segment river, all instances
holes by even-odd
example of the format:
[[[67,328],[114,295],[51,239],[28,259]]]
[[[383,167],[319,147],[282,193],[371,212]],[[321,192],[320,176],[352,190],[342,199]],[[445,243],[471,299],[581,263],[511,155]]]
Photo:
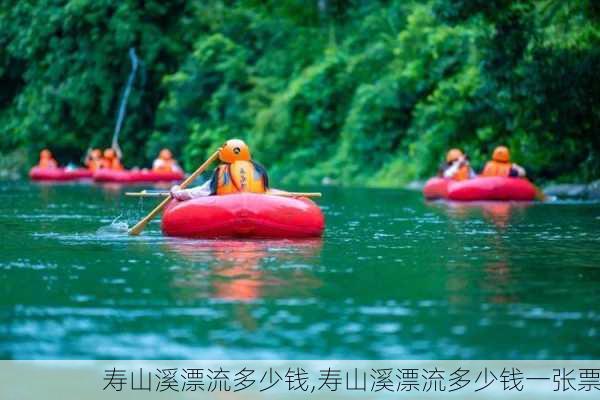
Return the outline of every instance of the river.
[[[148,211],[158,200],[125,198],[123,187],[86,184],[37,184],[22,182],[0,182],[0,288],[0,355],[5,359],[386,359],[563,359],[600,357],[600,203],[554,202],[543,204],[464,204],[426,203],[417,191],[305,187],[325,192],[319,201],[327,219],[323,240],[296,241],[190,240],[162,237],[157,220],[139,237],[130,237],[116,229],[105,228],[116,218],[131,225]]]

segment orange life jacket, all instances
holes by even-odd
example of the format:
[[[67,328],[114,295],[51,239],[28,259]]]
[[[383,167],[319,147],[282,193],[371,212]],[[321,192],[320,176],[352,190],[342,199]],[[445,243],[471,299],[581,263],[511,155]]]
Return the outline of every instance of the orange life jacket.
[[[97,170],[102,168],[103,166],[103,160],[101,159],[96,159],[90,158],[86,160],[86,166],[90,171],[94,172]]]
[[[222,164],[218,167],[217,174],[217,184],[216,195],[223,195],[241,192],[260,193],[266,193],[265,176],[256,169],[252,162],[248,161],[235,161],[230,164]]]
[[[123,167],[119,159],[115,157],[116,158],[110,159],[103,158],[100,164],[102,168],[114,170],[123,170]]]
[[[506,177],[510,176],[511,169],[512,167],[512,163],[500,162],[494,160],[487,162],[481,174],[482,176],[487,177],[493,177],[495,176]]]
[[[467,165],[463,165],[463,166],[459,168],[452,178],[454,180],[459,181],[466,180],[470,178],[470,167]]]
[[[170,160],[157,159],[155,162],[156,167],[153,168],[153,171],[165,173],[175,172],[176,171],[174,167],[176,164],[175,160],[171,159]],[[158,164],[157,161],[161,161]]]
[[[52,158],[47,158],[43,159],[40,159],[39,164],[38,162],[38,167],[43,168],[57,168],[58,165],[56,161]]]

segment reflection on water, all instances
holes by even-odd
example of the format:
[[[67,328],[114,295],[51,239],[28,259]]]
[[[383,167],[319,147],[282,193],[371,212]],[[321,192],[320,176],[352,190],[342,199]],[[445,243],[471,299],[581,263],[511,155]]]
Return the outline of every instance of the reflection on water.
[[[177,269],[172,283],[173,287],[184,289],[188,296],[196,298],[207,297],[235,301],[248,301],[260,299],[264,297],[278,297],[285,293],[294,293],[299,296],[308,295],[310,290],[319,286],[318,280],[310,274],[311,265],[317,264],[322,245],[322,239],[306,240],[191,240],[170,238],[165,242],[165,249],[193,262],[186,267]],[[269,263],[277,261],[277,274],[269,269]],[[206,289],[206,282],[210,282],[211,290]],[[286,270],[288,274],[281,274]]]
[[[526,208],[530,207],[535,203],[525,202],[511,202],[489,201],[481,202],[434,202],[428,203],[433,206],[446,211],[449,216],[455,219],[467,219],[479,214],[482,214],[485,219],[491,222],[499,229],[504,229],[508,227],[511,218],[518,218],[523,215]]]
[[[485,262],[483,270],[485,274],[480,284],[482,292],[490,294],[486,297],[487,302],[498,304],[505,303],[509,304],[518,301],[516,294],[511,292],[511,288],[514,284],[509,261],[510,255],[504,243],[504,237],[500,235],[485,235],[485,249],[496,255],[496,259],[492,259]],[[523,218],[526,208],[534,204],[527,202],[513,202],[485,201],[483,202],[438,202],[437,207],[443,210],[454,220],[458,219],[467,220],[477,215],[481,215],[484,219],[494,225],[499,233],[505,232],[514,221],[519,221]],[[463,279],[451,277],[453,287],[464,287]]]
[[[118,221],[132,226],[156,204],[156,200],[124,198],[123,191],[140,189],[116,185],[70,184],[48,185],[20,183],[0,183],[0,222],[4,236],[0,246],[0,355],[6,358],[276,358],[299,359],[324,358],[475,358],[597,358],[600,317],[600,203],[425,203],[419,193],[396,190],[346,189],[327,188],[319,201],[328,222],[324,239],[313,241],[216,241],[163,238],[157,221],[150,223],[142,235],[134,237],[120,231],[97,231],[121,216]]]

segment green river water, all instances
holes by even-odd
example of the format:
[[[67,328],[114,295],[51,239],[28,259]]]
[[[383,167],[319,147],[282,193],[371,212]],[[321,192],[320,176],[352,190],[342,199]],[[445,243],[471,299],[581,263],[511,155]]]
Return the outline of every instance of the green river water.
[[[559,359],[600,357],[600,203],[554,202],[543,204],[453,204],[424,202],[418,191],[323,188],[324,197],[318,201],[325,213],[327,229],[321,241],[207,241],[164,238],[156,221],[138,238],[106,228],[117,216],[131,225],[158,201],[124,198],[125,187],[84,184],[41,185],[24,182],[4,182],[0,184],[0,294],[0,355],[5,359],[325,359]]]

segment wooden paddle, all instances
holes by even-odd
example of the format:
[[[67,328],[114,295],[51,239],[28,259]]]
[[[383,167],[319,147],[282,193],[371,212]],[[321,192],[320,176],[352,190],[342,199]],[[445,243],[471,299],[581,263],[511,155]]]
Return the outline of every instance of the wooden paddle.
[[[322,194],[319,192],[290,192],[282,190],[276,189],[269,189],[266,194],[284,197],[322,197]]]
[[[270,191],[265,194],[286,197],[322,197],[322,194],[319,192],[290,192],[282,191],[270,192]],[[142,191],[140,192],[126,192],[124,195],[134,197],[161,197],[168,196],[171,194],[168,192],[152,192]]]
[[[534,186],[536,192],[535,195],[535,199],[542,202],[543,202],[549,199],[548,198],[544,192],[543,193],[542,189],[535,185]]]
[[[148,192],[144,190],[145,191],[137,192],[126,192],[125,194],[126,196],[135,197],[163,197],[171,195],[169,194],[171,193],[165,191],[159,192]]]
[[[162,210],[169,202],[172,198],[170,193],[166,192],[166,198],[155,208],[145,217],[142,219],[127,232],[131,235],[138,235],[142,232],[145,227],[155,216],[159,214]],[[180,184],[180,187],[183,189],[193,182],[199,175],[207,169],[210,164],[218,158],[219,153],[220,152],[216,151],[193,173]]]

